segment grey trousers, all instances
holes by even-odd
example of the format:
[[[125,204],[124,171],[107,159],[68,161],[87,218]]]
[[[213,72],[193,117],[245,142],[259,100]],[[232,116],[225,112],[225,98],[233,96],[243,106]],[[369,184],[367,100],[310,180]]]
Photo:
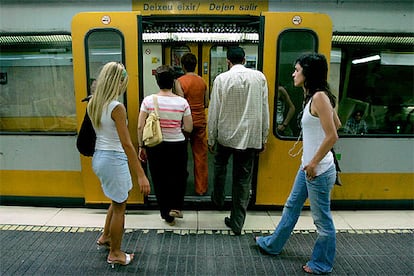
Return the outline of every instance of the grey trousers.
[[[240,150],[222,146],[218,143],[214,161],[214,189],[212,195],[212,199],[219,207],[224,205],[227,168],[230,157],[233,157],[232,186],[232,205],[230,219],[233,231],[240,232],[243,227],[246,215],[247,207],[249,203],[250,193],[252,182],[255,159],[258,153],[258,149],[250,149]]]

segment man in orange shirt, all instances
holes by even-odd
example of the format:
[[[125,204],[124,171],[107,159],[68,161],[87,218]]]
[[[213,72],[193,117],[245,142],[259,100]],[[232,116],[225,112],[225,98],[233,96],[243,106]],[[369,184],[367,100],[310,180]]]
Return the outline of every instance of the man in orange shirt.
[[[185,98],[189,103],[191,110],[193,122],[193,130],[189,138],[192,149],[194,164],[194,174],[195,190],[196,194],[201,195],[206,194],[208,187],[208,160],[207,153],[208,149],[207,144],[206,126],[207,124],[205,110],[208,106],[208,97],[207,86],[205,82],[201,77],[194,73],[197,63],[197,59],[195,55],[191,53],[187,53],[182,56],[181,60],[185,73],[185,74],[178,79]]]

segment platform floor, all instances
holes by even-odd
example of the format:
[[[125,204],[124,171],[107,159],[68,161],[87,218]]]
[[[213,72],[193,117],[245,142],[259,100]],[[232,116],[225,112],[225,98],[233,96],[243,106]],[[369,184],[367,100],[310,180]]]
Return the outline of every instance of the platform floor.
[[[316,234],[309,211],[304,211],[292,235],[281,254],[277,256],[262,255],[254,244],[253,236],[271,234],[281,215],[281,211],[249,211],[244,229],[241,236],[234,236],[224,224],[223,220],[229,211],[185,211],[183,220],[177,220],[176,226],[172,227],[164,223],[156,210],[127,210],[126,227],[122,248],[126,251],[135,253],[135,260],[129,266],[116,266],[113,270],[106,262],[107,250],[103,248],[98,250],[95,242],[102,230],[106,211],[102,209],[72,208],[53,208],[0,206],[0,275],[182,275],[304,275],[301,266],[308,260],[311,253]],[[334,219],[337,230],[337,250],[334,269],[331,275],[414,275],[414,210],[394,211],[382,211],[333,211]]]

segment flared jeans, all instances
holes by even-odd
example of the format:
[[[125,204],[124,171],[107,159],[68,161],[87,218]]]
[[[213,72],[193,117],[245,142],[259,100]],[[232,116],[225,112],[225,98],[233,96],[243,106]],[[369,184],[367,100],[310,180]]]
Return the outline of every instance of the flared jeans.
[[[336,232],[330,209],[330,193],[335,181],[336,175],[335,165],[332,165],[327,171],[316,177],[312,180],[307,180],[305,172],[301,166],[297,173],[293,187],[284,207],[281,219],[273,234],[269,236],[257,238],[257,243],[262,249],[270,254],[280,254],[284,246],[291,234],[297,222],[306,199],[309,197],[312,217],[317,230],[318,236],[314,245],[311,259],[307,264],[314,273],[327,273],[332,271],[334,261],[336,246]]]

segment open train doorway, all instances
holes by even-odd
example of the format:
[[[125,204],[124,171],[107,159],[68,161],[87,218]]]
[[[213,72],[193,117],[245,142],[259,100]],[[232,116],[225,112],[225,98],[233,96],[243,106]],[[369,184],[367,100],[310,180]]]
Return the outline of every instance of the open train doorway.
[[[180,16],[143,16],[140,25],[142,40],[142,65],[140,85],[142,85],[140,100],[146,96],[155,93],[159,90],[154,77],[154,69],[163,64],[171,65],[175,70],[178,77],[184,73],[181,62],[181,57],[186,53],[193,53],[197,58],[197,65],[194,72],[202,78],[207,85],[207,94],[211,93],[214,80],[216,76],[228,70],[226,55],[228,47],[237,45],[243,47],[246,53],[246,66],[255,69],[261,70],[262,64],[259,50],[261,22],[259,16]],[[187,205],[191,205],[210,202],[210,195],[213,190],[214,162],[214,156],[208,152],[208,187],[207,192],[201,195],[196,193],[194,183],[194,161],[191,147],[189,142],[188,149],[188,162],[187,169],[188,175],[185,201]],[[227,172],[227,178],[225,190],[227,202],[231,200],[231,176],[232,170],[230,162]],[[149,202],[157,200],[153,192],[148,198]],[[205,111],[208,117],[208,107]]]

